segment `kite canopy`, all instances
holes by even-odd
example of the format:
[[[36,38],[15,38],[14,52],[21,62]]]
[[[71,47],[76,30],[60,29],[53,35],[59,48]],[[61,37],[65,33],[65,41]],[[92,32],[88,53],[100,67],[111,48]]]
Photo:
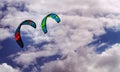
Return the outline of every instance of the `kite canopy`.
[[[20,29],[22,25],[29,25],[33,27],[34,28],[36,28],[36,23],[34,21],[30,20],[26,20],[24,21],[20,24],[16,30],[15,35],[15,39],[19,46],[22,48],[24,47],[23,41],[22,41],[20,33]]]
[[[60,21],[60,20],[59,16],[53,13],[48,14],[45,18],[44,16],[44,19],[42,21],[41,25],[42,29],[45,34],[47,33],[47,29],[46,22],[47,18],[51,18],[54,19],[58,24]]]

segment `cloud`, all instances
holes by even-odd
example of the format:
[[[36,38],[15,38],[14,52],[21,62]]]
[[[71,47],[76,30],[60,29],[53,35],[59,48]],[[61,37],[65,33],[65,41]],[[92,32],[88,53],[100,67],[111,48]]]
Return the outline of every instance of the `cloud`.
[[[104,11],[106,11],[114,13],[120,13],[120,4],[119,6],[120,1],[118,0],[113,0],[115,1],[111,0],[102,0],[100,1],[101,3],[101,7],[102,7]]]
[[[12,36],[12,33],[10,33],[9,29],[0,28],[0,33],[1,33],[0,37],[0,41],[10,37]]]
[[[13,0],[8,1],[6,0],[6,2],[2,1],[0,5],[4,11],[2,10],[0,11],[1,17],[0,24],[4,26],[2,27],[11,26],[9,27],[11,28],[7,29],[2,28],[0,31],[5,32],[6,32],[6,34],[0,38],[2,40],[7,38],[11,36],[10,32],[8,31],[10,30],[13,34],[17,27],[22,21],[26,19],[30,19],[34,20],[37,24],[37,28],[36,30],[32,28],[27,26],[23,26],[21,30],[25,32],[26,33],[22,36],[30,37],[33,42],[32,44],[33,46],[31,47],[28,45],[25,51],[22,51],[18,53],[11,56],[12,59],[13,57],[13,61],[17,63],[26,67],[32,63],[36,63],[37,58],[52,56],[58,53],[63,57],[58,60],[52,61],[45,63],[42,67],[42,72],[117,72],[120,70],[119,67],[119,54],[118,50],[119,44],[113,43],[116,45],[111,46],[102,53],[98,54],[95,52],[96,46],[92,45],[93,46],[86,46],[90,43],[95,41],[96,40],[100,40],[96,38],[93,37],[98,37],[102,35],[106,34],[106,32],[105,28],[112,29],[118,31],[119,31],[119,27],[120,23],[119,18],[120,18],[119,1],[115,0],[114,5],[112,0],[104,0],[98,1],[94,0],[88,1],[90,0],[79,0],[59,1],[60,2],[53,0],[45,0],[47,1],[42,0],[30,1],[31,0],[21,1],[14,1],[13,3]],[[47,24],[48,22],[47,26],[49,31],[45,36],[41,30],[40,25],[42,18],[51,12],[53,12],[59,15],[61,19],[61,20],[60,24],[56,24],[52,19],[48,19]],[[42,38],[42,37],[46,37],[50,39],[43,39]],[[33,68],[33,72],[35,69],[37,72],[36,68]],[[46,41],[46,43],[45,44],[42,42]],[[112,55],[113,51],[115,54]],[[105,43],[100,43],[103,44],[107,44]]]
[[[7,71],[12,72],[20,72],[19,69],[11,67],[11,66],[6,63],[2,63],[0,66],[0,72],[9,72]]]
[[[120,55],[119,48],[120,44],[116,44],[114,45],[110,48],[101,54],[98,54],[98,55],[91,52],[89,51],[91,50],[85,49],[80,49],[79,52],[75,53],[70,53],[67,57],[67,58],[63,60],[59,60],[48,63],[45,64],[42,68],[42,72],[102,72],[100,71],[105,72],[119,72],[120,68],[120,64],[119,60],[120,61],[119,57]],[[84,54],[80,52],[85,52],[85,54]]]
[[[96,65],[97,68],[106,68],[108,72],[116,72],[114,71],[118,72],[120,69],[120,64],[119,60],[120,62],[119,55],[120,57],[119,50],[120,44],[116,44],[114,45],[109,49],[102,53],[99,57],[98,61]]]
[[[101,3],[107,3],[104,5],[109,5],[110,8],[113,9],[114,5],[112,5],[110,6],[109,2],[105,1],[99,1],[93,0],[89,2],[88,0],[80,0],[82,1],[77,0],[73,1],[74,0],[68,1],[60,1],[58,5],[57,1],[48,1],[50,0],[45,1],[41,0],[42,1],[27,1],[29,0],[23,1],[19,1],[21,0],[15,1],[10,0],[8,1],[1,1],[1,15],[5,15],[4,16],[1,20],[1,24],[5,26],[8,25],[12,26],[10,27],[14,32],[15,30],[20,23],[26,19],[31,19],[35,21],[36,22],[38,27],[37,26],[38,31],[39,29],[38,34],[36,30],[37,36],[35,36],[34,40],[36,40],[36,37],[41,36],[42,32],[41,34],[40,29],[41,31],[40,27],[40,23],[43,17],[48,14],[48,13],[53,12],[57,13],[58,15],[62,15],[64,16],[60,19],[64,19],[67,15],[68,17],[66,18],[75,17],[72,15],[78,16],[77,18],[81,17],[90,18],[92,19],[92,17],[100,17],[100,18],[99,21],[100,19],[99,23],[101,20],[105,22],[106,22],[107,19],[107,23],[109,21],[110,23],[108,25],[113,25],[113,23],[111,23],[112,22],[116,22],[112,20],[114,19],[108,19],[110,18],[114,16],[115,16],[114,18],[116,18],[115,14],[118,13],[116,10],[116,12],[111,12],[109,13],[110,10],[106,10],[105,11],[104,6],[100,6],[103,4]],[[28,35],[26,36],[31,36],[31,35],[34,36],[34,34],[32,30],[32,28],[28,27],[26,30],[26,27],[24,27],[20,30],[30,32],[33,34],[26,33],[30,35]],[[105,17],[107,17],[108,18],[104,18],[105,15]],[[16,21],[13,20],[16,19]],[[51,23],[50,27],[52,25]],[[117,0],[115,1],[118,2]],[[5,13],[7,14],[2,14]],[[103,17],[102,19],[101,17],[102,17]],[[99,31],[101,31],[100,29]],[[38,43],[37,41],[36,43]],[[5,10],[2,10],[3,9]],[[94,21],[94,18],[93,19]],[[99,24],[98,25],[99,27]]]
[[[13,61],[16,62],[16,63],[24,66],[24,68],[26,68],[30,65],[32,64],[36,64],[36,59],[43,57],[47,57],[52,56],[57,54],[57,52],[52,50],[52,49],[48,49],[42,50],[36,49],[32,46],[33,47],[29,46],[30,49],[26,51],[22,52],[17,53],[19,54],[9,56],[10,58],[14,58]],[[52,51],[52,54],[51,52]]]

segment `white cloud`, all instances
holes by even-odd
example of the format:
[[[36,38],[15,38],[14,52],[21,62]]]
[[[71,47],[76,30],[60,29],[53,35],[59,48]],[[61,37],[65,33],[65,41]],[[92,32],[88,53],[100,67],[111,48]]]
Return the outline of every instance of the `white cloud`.
[[[20,72],[19,69],[14,68],[6,63],[2,63],[0,66],[0,72]]]
[[[120,54],[119,50],[120,44],[116,44],[112,46],[112,47],[101,54],[98,54],[98,55],[94,53],[90,52],[90,50],[88,49],[84,49],[84,47],[82,51],[82,49],[78,50],[80,51],[76,53],[70,53],[67,57],[66,59],[62,60],[53,61],[49,63],[47,63],[43,66],[42,71],[43,72],[102,72],[100,71],[105,72],[119,72],[120,68]],[[85,53],[85,54],[83,53],[84,51]]]
[[[100,1],[101,5],[100,6],[102,7],[104,11],[115,13],[120,13],[120,4],[119,6],[120,1],[118,0],[113,0],[115,1],[111,0],[102,0]]]
[[[42,71],[43,72],[116,72],[120,71],[119,54],[119,44],[115,45],[112,46],[112,47],[101,54],[96,54],[92,48],[95,48],[93,47],[87,47],[86,45],[94,40],[93,37],[94,35],[98,36],[103,34],[106,33],[104,29],[104,27],[111,28],[113,28],[113,30],[118,30],[120,29],[116,26],[120,26],[120,20],[119,22],[120,17],[119,0],[115,0],[114,2],[111,0],[103,0],[99,1],[95,0],[88,1],[90,0],[78,0],[58,1],[60,2],[53,0],[39,0],[33,1],[27,0],[23,2],[25,2],[27,7],[29,11],[21,12],[17,10],[13,7],[8,7],[8,13],[1,21],[1,23],[5,25],[9,25],[13,27],[12,30],[16,31],[15,30],[19,24],[20,23],[24,20],[26,19],[30,19],[34,20],[37,24],[37,30],[33,29],[34,28],[28,27],[26,29],[26,26],[22,27],[22,30],[27,32],[29,32],[25,35],[30,37],[34,42],[34,44],[39,44],[43,42],[44,40],[41,38],[45,36],[50,39],[45,41],[54,41],[56,43],[51,43],[43,46],[42,48],[46,49],[42,51],[41,51],[33,46],[34,50],[30,52],[31,47],[27,50],[29,51],[21,52],[19,53],[21,54],[13,55],[15,57],[14,61],[19,64],[26,65],[30,65],[28,64],[35,63],[37,58],[51,56],[55,54],[59,51],[60,51],[63,58],[62,60],[58,60],[47,63],[43,66]],[[45,35],[43,33],[41,30],[40,25],[42,18],[50,12],[54,12],[58,14],[60,16],[61,20],[60,24],[56,24],[56,22],[54,22],[48,21],[48,28],[49,32]],[[1,39],[5,39],[3,38],[1,37]]]
[[[104,68],[108,69],[108,72],[119,72],[120,68],[120,54],[119,50],[120,44],[116,44],[114,45],[109,49],[104,52],[99,56],[98,61],[96,65],[97,68]]]
[[[1,33],[0,37],[0,41],[10,37],[12,36],[12,33],[10,33],[9,29],[0,28],[0,35]]]
[[[50,49],[45,48],[47,49],[41,51],[38,49],[32,48],[34,47],[29,46],[30,49],[24,52],[20,52],[16,55],[12,55],[9,57],[13,58],[14,57],[13,61],[16,62],[16,63],[24,66],[24,68],[28,67],[29,65],[34,64],[36,63],[36,59],[39,58],[44,57],[48,57],[56,54],[58,53],[54,50],[53,52],[53,50],[49,48]]]

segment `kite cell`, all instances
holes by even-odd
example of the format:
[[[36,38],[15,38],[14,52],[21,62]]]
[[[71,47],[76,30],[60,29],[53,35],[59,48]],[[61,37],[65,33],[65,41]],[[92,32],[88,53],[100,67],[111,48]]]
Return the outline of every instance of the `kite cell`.
[[[44,18],[42,21],[41,25],[42,29],[45,34],[47,33],[47,28],[46,24],[47,18],[51,18],[54,19],[58,24],[60,22],[60,18],[58,17],[59,16],[53,13],[51,13],[49,14],[45,17]]]
[[[22,48],[24,47],[24,45],[20,35],[20,29],[22,25],[29,25],[33,27],[34,28],[36,28],[36,23],[31,20],[26,20],[24,21],[20,24],[16,30],[15,35],[15,39],[19,46]]]

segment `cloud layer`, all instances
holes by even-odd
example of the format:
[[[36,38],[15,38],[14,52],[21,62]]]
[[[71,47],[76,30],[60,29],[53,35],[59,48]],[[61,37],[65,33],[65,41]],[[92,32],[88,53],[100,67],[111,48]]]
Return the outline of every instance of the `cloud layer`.
[[[106,29],[110,29],[114,32],[119,32],[120,20],[119,22],[120,16],[120,4],[119,6],[120,1],[118,0],[108,0],[104,0],[98,1],[94,0],[88,1],[90,0],[72,0],[62,1],[48,0],[44,1],[44,0],[29,1],[29,0],[24,1],[18,0],[19,1],[8,0],[10,1],[5,0],[0,2],[0,15],[1,13],[0,22],[0,33],[7,32],[0,36],[0,41],[4,41],[6,39],[10,37],[13,38],[14,32],[17,27],[19,23],[26,19],[30,19],[34,20],[37,24],[37,28],[36,30],[30,27],[24,26],[23,26],[21,30],[23,34],[22,35],[23,39],[28,38],[23,42],[27,42],[30,44],[27,44],[25,48],[21,51],[15,54],[8,56],[14,62],[24,67],[20,71],[24,72],[24,69],[29,68],[31,64],[33,67],[31,71],[28,72],[39,72],[39,67],[41,70],[41,72],[119,72],[120,70],[120,61],[119,57],[120,55],[119,48],[120,44],[116,42],[117,43],[111,44],[111,45],[106,42],[103,42],[99,40],[99,36],[103,35],[107,33]],[[48,18],[47,24],[48,22],[47,26],[49,31],[45,36],[40,28],[40,24],[42,19],[46,14],[53,12],[59,15],[61,19],[61,20],[60,24],[56,24],[55,20],[49,19]],[[40,65],[38,60],[42,61],[38,58],[46,57],[44,59],[47,57],[56,55],[57,54],[58,54],[62,57],[59,57],[52,61],[45,62],[42,66]],[[105,49],[105,51],[98,54],[95,50],[99,47],[105,46],[105,45],[109,46]],[[95,41],[98,40],[95,44],[90,44]],[[94,45],[97,43],[99,45]],[[33,66],[36,65],[37,63],[37,66]],[[9,68],[13,69],[12,67]],[[3,64],[2,65],[4,68]]]
[[[5,63],[4,63],[0,65],[0,72],[9,72],[7,71],[12,72],[20,72],[19,69],[16,69]]]

